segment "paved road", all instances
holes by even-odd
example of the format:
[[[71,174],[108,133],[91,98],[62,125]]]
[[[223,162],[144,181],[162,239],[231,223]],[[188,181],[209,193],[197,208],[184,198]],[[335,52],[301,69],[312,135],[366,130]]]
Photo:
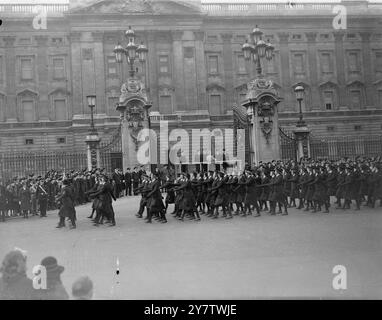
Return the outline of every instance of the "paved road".
[[[33,266],[46,256],[53,254],[64,267],[63,281],[69,292],[72,283],[78,276],[89,275],[95,283],[95,298],[102,299],[210,299],[235,299],[307,297],[322,298],[382,298],[382,208],[374,209],[365,208],[361,211],[332,210],[331,214],[317,213],[307,213],[290,209],[290,216],[271,216],[264,214],[259,218],[252,217],[214,220],[202,217],[202,222],[190,221],[181,222],[170,217],[167,224],[154,223],[150,226],[134,216],[140,198],[122,198],[115,203],[117,227],[93,227],[87,217],[91,205],[77,207],[78,225],[77,230],[55,229],[58,215],[54,211],[46,218],[14,219],[0,225],[0,258],[15,246],[28,251],[29,276]],[[336,291],[332,286],[333,275],[332,270],[335,265],[344,265],[347,271],[347,289]],[[118,260],[120,273],[116,274]]]

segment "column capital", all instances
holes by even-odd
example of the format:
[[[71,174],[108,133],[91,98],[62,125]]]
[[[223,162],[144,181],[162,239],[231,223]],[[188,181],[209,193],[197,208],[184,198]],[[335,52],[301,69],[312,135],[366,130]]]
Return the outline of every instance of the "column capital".
[[[82,33],[78,31],[73,31],[75,32],[71,32],[70,35],[70,40],[73,42],[79,42],[81,39]]]
[[[203,31],[194,31],[194,36],[196,41],[202,41],[204,40],[205,32]]]
[[[224,43],[226,43],[231,42],[233,35],[230,33],[223,33],[222,32],[221,37]]]
[[[103,42],[104,38],[104,32],[102,31],[95,31],[91,33],[92,35],[93,40],[99,42]]]
[[[39,35],[34,37],[39,47],[40,46],[46,46],[46,45],[48,41],[49,37],[44,35]]]
[[[305,34],[308,41],[308,42],[312,43],[316,41],[317,33],[318,32],[306,32]]]
[[[334,38],[336,42],[342,42],[345,34],[343,31],[334,31],[333,34]]]
[[[370,41],[371,35],[372,37],[372,32],[368,31],[363,31],[359,32],[359,33],[363,42],[367,42]]]
[[[4,43],[6,47],[11,47],[13,46],[16,39],[16,37],[14,36],[5,36],[3,37],[2,38]]]
[[[184,31],[180,30],[175,30],[171,31],[171,33],[173,41],[181,41],[183,37]]]
[[[284,43],[282,44],[288,43],[289,37],[289,33],[285,32],[280,32],[282,33],[277,33],[280,43]]]

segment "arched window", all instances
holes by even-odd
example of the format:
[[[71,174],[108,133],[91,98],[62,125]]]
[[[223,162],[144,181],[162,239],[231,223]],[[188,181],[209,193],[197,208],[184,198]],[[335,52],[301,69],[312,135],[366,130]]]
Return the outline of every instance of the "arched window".
[[[338,109],[338,88],[336,84],[332,82],[325,82],[319,86],[320,90],[321,108],[321,110],[327,111],[336,110]]]
[[[37,102],[38,94],[32,90],[26,89],[17,94],[17,112],[18,120],[24,122],[33,122],[37,120],[38,118],[38,114],[36,106]]]
[[[63,121],[68,120],[69,116],[68,103],[68,98],[67,98],[69,94],[65,89],[56,89],[49,94],[50,102],[50,113],[49,118],[54,121]]]
[[[348,106],[350,110],[356,110],[363,109],[365,105],[365,99],[364,84],[359,81],[355,81],[347,85],[348,101]]]

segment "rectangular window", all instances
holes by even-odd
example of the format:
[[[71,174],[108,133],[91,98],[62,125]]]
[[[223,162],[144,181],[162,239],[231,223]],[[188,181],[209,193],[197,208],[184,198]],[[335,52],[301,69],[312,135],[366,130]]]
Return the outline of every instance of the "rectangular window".
[[[295,73],[303,73],[305,72],[304,59],[304,55],[301,53],[297,54],[294,54],[293,65]]]
[[[32,59],[30,58],[22,58],[21,61],[21,80],[32,80],[33,78],[33,66]]]
[[[302,39],[302,35],[298,34],[293,34],[292,37],[293,40],[301,40]]]
[[[321,57],[321,61],[322,71],[323,73],[327,73],[332,72],[331,60],[331,56],[330,53],[322,53]]]
[[[32,101],[22,101],[23,120],[25,122],[32,122],[35,120],[34,117],[34,102]]]
[[[33,145],[34,144],[34,140],[30,138],[26,138],[28,139],[25,139],[25,144],[28,145]]]
[[[326,40],[329,39],[330,35],[329,37],[329,34],[321,34],[320,37],[322,40]]]
[[[354,72],[359,71],[359,67],[358,54],[357,52],[350,52],[348,55],[348,59],[349,71]]]
[[[55,37],[57,38],[52,38],[52,43],[55,44],[62,44],[63,42],[63,38],[59,37]]]
[[[57,144],[66,144],[66,137],[58,137],[57,140]]]
[[[168,74],[170,72],[169,63],[169,56],[167,55],[160,55],[159,58],[159,73],[166,74]]]
[[[382,52],[380,51],[381,52],[376,52],[376,60],[375,67],[376,71],[382,72]]]
[[[67,120],[67,113],[66,106],[66,102],[64,99],[60,99],[58,100],[54,100],[55,117],[55,121],[56,120],[60,121]]]
[[[355,131],[361,131],[362,130],[362,126],[360,125],[355,125],[354,128]]]
[[[19,43],[21,45],[27,45],[31,44],[31,38],[20,38]]]
[[[172,99],[171,95],[162,95],[159,97],[160,113],[163,114],[172,114]]]
[[[327,129],[327,131],[331,132],[335,131],[335,127],[333,126],[328,126]]]
[[[214,95],[210,95],[210,114],[213,115],[220,115],[221,113],[221,95],[216,95],[212,94]]]
[[[215,35],[208,35],[207,39],[208,39],[209,42],[214,42],[218,40],[218,37]]]
[[[246,73],[246,66],[245,62],[244,55],[238,55],[237,58],[238,69],[238,73],[242,74]]]
[[[65,77],[65,71],[64,58],[53,58],[53,78],[56,79],[64,79]]]
[[[113,76],[117,75],[117,67],[116,58],[111,56],[107,58],[107,63],[108,69],[107,71],[109,76]]]
[[[218,56],[209,56],[208,63],[208,69],[210,74],[217,74],[219,70],[218,67]]]

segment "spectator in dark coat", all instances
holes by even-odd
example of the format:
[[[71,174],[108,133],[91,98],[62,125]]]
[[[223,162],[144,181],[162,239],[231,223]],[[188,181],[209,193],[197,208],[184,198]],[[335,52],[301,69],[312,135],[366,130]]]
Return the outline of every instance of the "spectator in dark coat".
[[[36,293],[35,295],[37,300],[68,300],[69,296],[64,287],[61,280],[61,275],[64,270],[63,266],[58,265],[56,258],[50,256],[45,258],[41,261],[41,265],[46,268],[47,284],[47,289],[39,289],[35,291]]]
[[[24,182],[22,187],[19,192],[20,205],[20,209],[22,213],[24,218],[28,218],[28,213],[30,212],[31,208],[31,194],[29,189],[26,184],[26,182]]]
[[[125,194],[131,196],[132,194],[132,175],[130,171],[130,167],[129,169],[128,167],[124,176],[125,186]]]
[[[4,259],[0,268],[0,273],[2,273],[2,276],[0,280],[0,300],[31,300],[35,298],[32,280],[27,277],[26,273],[27,269],[26,264],[26,256],[19,250],[13,250],[6,255]]]

